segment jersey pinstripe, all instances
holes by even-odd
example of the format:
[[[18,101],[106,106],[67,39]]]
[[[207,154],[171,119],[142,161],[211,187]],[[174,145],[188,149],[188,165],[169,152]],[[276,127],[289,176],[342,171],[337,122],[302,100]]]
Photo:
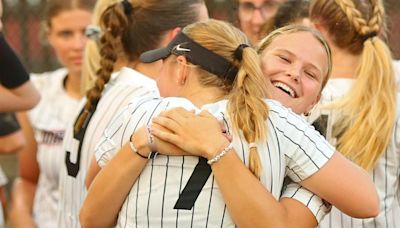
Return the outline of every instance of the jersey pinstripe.
[[[194,204],[191,208],[182,208],[174,209],[176,201],[183,196],[182,191],[186,186],[190,177],[194,175],[202,175],[192,171],[202,162],[201,158],[190,156],[159,156],[149,162],[137,180],[125,201],[119,214],[117,227],[235,227],[212,174],[208,178],[197,199],[192,199]],[[274,101],[266,100],[271,109],[269,117],[265,124],[268,125],[268,140],[258,144],[258,151],[264,151],[260,155],[263,170],[260,180],[276,199],[280,197],[285,175],[297,182],[305,179],[320,169],[330,158],[334,152],[334,148],[329,145],[324,138],[315,131],[306,121]],[[129,138],[131,133],[139,127],[147,123],[161,111],[178,106],[188,109],[196,109],[190,102],[182,98],[154,98],[133,102],[111,122],[96,150],[96,158],[100,166],[104,166]],[[214,104],[205,105],[201,109],[206,109],[224,122],[228,131],[232,133],[229,115],[226,111],[227,101],[221,101]],[[235,150],[246,166],[248,166],[248,144],[241,133],[233,135],[233,142]]]
[[[56,71],[39,75],[32,75],[31,78],[41,95],[41,100],[35,108],[28,112],[28,116],[34,130],[35,138],[38,144],[37,156],[37,160],[40,169],[40,173],[35,194],[33,206],[33,213],[34,219],[38,227],[56,227],[56,219],[59,196],[58,186],[59,180],[59,168],[61,164],[63,152],[62,145],[62,141],[67,124],[70,120],[77,109],[79,104],[78,100],[70,97],[66,92],[64,88],[64,82],[67,72],[64,68]]]
[[[71,163],[76,166],[78,171],[75,176],[68,172],[68,167],[65,160],[62,164],[60,172],[60,192],[61,196],[58,217],[58,227],[69,227],[67,228],[79,227],[79,211],[86,195],[85,179],[88,168],[96,146],[105,128],[115,114],[128,104],[134,97],[143,96],[151,94],[157,97],[158,91],[155,82],[147,77],[130,68],[124,67],[108,84],[93,116],[90,121],[86,130],[85,137],[80,141],[74,138],[73,129],[73,124],[69,125],[64,142],[64,157],[69,151]],[[82,146],[79,160],[78,158],[78,150],[80,142]],[[82,108],[85,101],[81,103]]]
[[[316,195],[298,184],[293,182],[291,183],[287,183],[284,187],[283,192],[281,196],[281,198],[292,198],[298,201],[308,208],[315,217],[318,223],[320,223],[326,215],[330,212],[331,208],[329,204],[324,202],[321,198]]]
[[[399,181],[400,173],[400,136],[398,133],[400,129],[399,121],[400,105],[397,105],[397,120],[393,135],[389,145],[382,157],[378,161],[376,166],[370,173],[378,193],[380,201],[380,207],[381,211],[377,217],[369,219],[357,219],[349,217],[333,207],[331,213],[327,215],[320,225],[320,227],[327,228],[327,227],[338,228],[342,227],[345,228],[349,227],[360,228],[372,228],[381,227],[389,228],[400,227]],[[309,119],[327,138],[333,144],[337,143],[333,134],[338,113],[317,108]],[[346,94],[351,88],[354,81],[351,79],[330,79],[322,94],[321,101],[322,104],[332,101]]]

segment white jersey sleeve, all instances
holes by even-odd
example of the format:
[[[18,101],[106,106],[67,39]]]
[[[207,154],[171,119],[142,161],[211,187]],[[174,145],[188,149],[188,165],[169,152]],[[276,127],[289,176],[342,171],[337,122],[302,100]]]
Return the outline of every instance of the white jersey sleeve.
[[[291,198],[301,203],[311,211],[311,212],[315,217],[318,223],[320,223],[327,213],[329,213],[331,209],[331,205],[328,203],[324,201],[318,196],[303,187],[296,183],[291,182],[285,185],[282,193],[281,198]]]
[[[280,140],[284,154],[285,153],[287,174],[294,182],[299,182],[307,178],[316,172],[329,161],[336,149],[328,143],[325,138],[320,135],[315,129],[302,118],[294,113],[290,110],[285,108],[279,104],[278,106],[277,103],[279,102],[271,101],[268,103],[270,106],[270,117],[272,125]]]

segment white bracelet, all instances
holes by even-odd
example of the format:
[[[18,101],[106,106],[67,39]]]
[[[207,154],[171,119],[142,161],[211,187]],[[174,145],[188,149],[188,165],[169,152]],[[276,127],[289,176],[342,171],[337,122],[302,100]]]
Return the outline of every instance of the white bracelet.
[[[131,150],[135,153],[141,157],[145,159],[154,159],[158,154],[158,152],[150,152],[148,156],[147,157],[139,153],[138,149],[136,147],[133,143],[132,140],[132,136],[133,136],[132,134],[129,142]]]
[[[233,146],[232,141],[227,147],[223,149],[220,153],[213,158],[207,161],[208,164],[211,165],[219,160],[227,153],[233,148]]]

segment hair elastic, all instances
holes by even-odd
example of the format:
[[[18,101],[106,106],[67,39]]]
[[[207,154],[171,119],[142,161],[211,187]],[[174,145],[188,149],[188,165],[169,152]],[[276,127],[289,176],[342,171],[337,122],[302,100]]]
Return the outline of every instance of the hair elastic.
[[[363,42],[367,41],[369,39],[377,36],[378,35],[377,32],[373,31],[375,32],[370,32],[364,35],[363,38]]]
[[[130,4],[129,0],[122,0],[121,4],[122,4],[124,11],[124,12],[126,15],[130,15],[132,13],[133,7],[131,3]]]
[[[249,149],[253,148],[257,148],[257,144],[253,142],[251,143],[249,143]]]
[[[242,59],[243,49],[249,47],[249,45],[245,44],[241,44],[235,49],[234,54],[234,59],[241,61]]]

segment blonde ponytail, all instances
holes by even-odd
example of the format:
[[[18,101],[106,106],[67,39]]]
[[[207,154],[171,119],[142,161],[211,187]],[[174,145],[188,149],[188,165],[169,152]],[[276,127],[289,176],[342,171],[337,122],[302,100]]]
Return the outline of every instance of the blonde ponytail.
[[[232,122],[235,129],[241,129],[245,138],[249,143],[258,142],[266,138],[265,120],[268,118],[269,109],[262,98],[268,97],[265,88],[265,78],[261,72],[259,60],[257,53],[252,49],[246,47],[243,51],[243,57],[235,83],[229,99],[228,111],[232,119]],[[256,147],[250,148],[249,163],[249,168],[255,176],[259,178],[262,170],[259,154]]]
[[[343,134],[338,136],[338,150],[352,160],[365,169],[369,170],[373,168],[380,157],[385,151],[389,143],[392,134],[396,113],[396,94],[394,74],[391,63],[390,53],[385,43],[379,37],[375,37],[369,39],[365,42],[360,64],[356,70],[357,79],[353,87],[347,95],[332,107],[342,109],[347,115],[338,121],[337,128],[343,130]]]
[[[202,22],[198,22],[187,27],[182,31],[195,41],[207,49],[223,57],[238,68],[238,72],[234,81],[221,79],[221,77],[210,73],[200,68],[193,68],[198,70],[198,77],[201,84],[208,87],[215,87],[224,92],[229,97],[228,106],[228,110],[233,128],[239,135],[241,129],[246,140],[250,143],[260,142],[266,138],[266,128],[265,121],[268,117],[269,110],[267,105],[264,100],[268,96],[266,88],[266,80],[261,70],[260,59],[254,48],[244,48],[242,47],[250,45],[248,40],[244,34],[236,28],[224,22],[213,20]],[[257,148],[251,147],[249,156],[250,164],[250,169],[259,179],[262,168]],[[241,58],[236,58],[234,54],[240,46],[242,49]]]
[[[355,55],[360,55],[360,61],[355,71],[355,81],[349,92],[342,98],[327,107],[341,111],[342,116],[335,124],[333,133],[337,140],[337,147],[339,151],[365,169],[369,170],[375,167],[377,161],[385,151],[389,144],[395,122],[396,112],[396,96],[395,79],[390,51],[385,43],[377,36],[384,25],[384,12],[382,0],[375,0],[362,4],[357,0],[337,0],[333,1],[315,0],[311,6],[311,15],[312,20],[321,22],[325,25],[335,46]]]

